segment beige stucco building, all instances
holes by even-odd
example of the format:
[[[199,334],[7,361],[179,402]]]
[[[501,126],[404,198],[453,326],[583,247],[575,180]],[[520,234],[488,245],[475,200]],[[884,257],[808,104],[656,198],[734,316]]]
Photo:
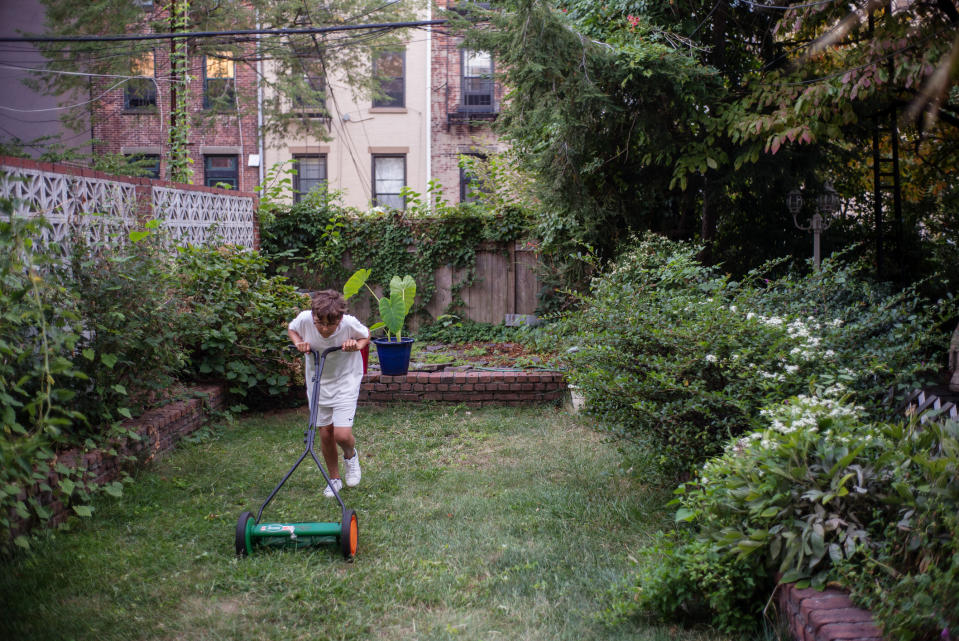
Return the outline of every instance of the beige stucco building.
[[[421,193],[426,192],[429,170],[429,37],[425,32],[409,30],[404,47],[381,53],[372,61],[378,75],[390,78],[383,85],[384,96],[377,99],[358,97],[345,80],[333,74],[324,89],[327,118],[324,114],[323,123],[328,139],[292,134],[282,137],[263,136],[263,166],[265,171],[279,163],[293,161],[298,173],[294,178],[294,198],[299,198],[320,182],[326,182],[329,189],[342,192],[342,204],[364,210],[377,206],[404,207],[400,189],[407,186]],[[308,108],[299,107],[308,115]]]

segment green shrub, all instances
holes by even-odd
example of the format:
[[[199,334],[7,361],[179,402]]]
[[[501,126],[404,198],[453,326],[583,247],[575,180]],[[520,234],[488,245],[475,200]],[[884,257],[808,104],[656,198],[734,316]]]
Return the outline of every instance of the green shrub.
[[[272,395],[285,395],[298,362],[287,354],[286,324],[307,302],[280,278],[265,276],[266,260],[252,252],[229,247],[182,248],[174,260],[157,231],[132,231],[126,239],[112,238],[92,245],[75,238],[66,257],[36,241],[46,223],[41,219],[0,218],[0,495],[0,547],[9,540],[12,513],[28,527],[48,520],[51,514],[34,495],[21,497],[30,487],[70,506],[81,516],[90,516],[89,497],[99,489],[82,469],[69,469],[55,459],[56,452],[74,447],[94,450],[113,436],[128,435],[119,420],[133,415],[180,375],[230,381],[231,391],[251,402]],[[51,488],[46,481],[51,467],[59,474],[59,485]],[[101,489],[119,496],[119,482]],[[26,546],[29,541],[21,534],[15,543]],[[0,202],[8,214],[11,202]]]
[[[154,393],[169,388],[185,364],[185,356],[178,340],[179,320],[174,303],[176,296],[168,251],[161,245],[159,233],[133,234],[134,242],[121,242],[119,238],[106,243],[89,244],[82,238],[75,238],[71,244],[69,270],[62,279],[71,292],[79,318],[77,340],[72,351],[61,355],[72,360],[87,376],[82,390],[76,390],[75,407],[99,426],[108,425],[113,421],[142,411],[153,399]]]
[[[888,296],[862,279],[859,267],[826,260],[822,273],[768,283],[757,273],[741,284],[698,262],[696,247],[648,235],[594,281],[579,310],[568,315],[558,324],[566,342],[576,348],[568,355],[569,379],[585,393],[587,411],[599,420],[602,427],[623,440],[649,444],[657,454],[654,461],[664,474],[683,475],[693,466],[720,452],[726,440],[761,427],[759,409],[806,390],[812,381],[821,385],[844,384],[873,417],[888,415],[889,407],[882,404],[888,388],[910,388],[936,375],[936,362],[927,356],[943,336],[935,331],[937,307],[924,308],[911,291]]]
[[[417,331],[417,336],[419,340],[440,342],[450,344],[455,344],[473,342],[509,342],[520,341],[528,335],[530,330],[525,327],[509,327],[503,324],[484,323],[466,320],[460,321],[452,317],[441,317],[435,323],[421,327]]]
[[[846,584],[852,588],[854,599],[871,610],[880,620],[887,635],[897,639],[940,639],[940,631],[959,628],[959,511],[959,423],[952,421],[941,423],[893,425],[886,428],[885,435],[892,447],[881,460],[884,475],[888,475],[888,490],[883,497],[884,517],[876,525],[884,528],[880,539],[863,560],[839,565],[839,570]]]
[[[679,487],[676,520],[686,526],[664,564],[678,580],[666,580],[657,575],[641,577],[642,605],[663,617],[675,616],[668,603],[676,594],[676,581],[693,591],[693,597],[732,611],[715,610],[716,621],[725,621],[742,611],[758,615],[770,594],[754,590],[747,602],[715,601],[709,582],[694,573],[705,564],[720,576],[738,573],[746,562],[759,577],[781,572],[782,581],[821,588],[831,581],[843,581],[858,601],[874,609],[888,636],[899,639],[934,639],[945,628],[959,627],[959,545],[955,538],[959,500],[959,424],[891,424],[862,421],[863,409],[823,396],[799,396],[765,413],[768,428],[730,442],[723,455],[705,463],[695,481]],[[698,577],[698,581],[682,582],[686,575]]]
[[[755,558],[730,558],[705,543],[680,537],[681,543],[661,534],[640,553],[641,569],[635,583],[611,594],[604,620],[611,624],[632,617],[641,617],[658,621],[681,621],[687,625],[706,623],[726,633],[740,633],[758,629],[763,613],[754,606],[768,597],[774,583]]]
[[[281,277],[266,275],[267,260],[255,252],[232,246],[179,247],[175,265],[179,299],[184,320],[180,328],[180,340],[189,355],[190,376],[199,380],[226,380],[231,393],[242,397],[249,403],[262,402],[269,397],[285,394],[296,371],[297,360],[290,355],[286,328],[290,320],[309,304],[308,298],[300,294]]]

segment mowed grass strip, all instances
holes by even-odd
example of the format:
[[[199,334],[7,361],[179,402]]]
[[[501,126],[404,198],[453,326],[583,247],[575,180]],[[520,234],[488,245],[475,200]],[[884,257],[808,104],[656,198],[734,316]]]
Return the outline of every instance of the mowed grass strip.
[[[73,522],[72,531],[49,533],[30,551],[0,564],[0,638],[41,640],[368,639],[657,639],[720,639],[709,632],[649,627],[636,622],[610,627],[602,622],[605,594],[630,573],[630,556],[658,529],[669,527],[668,494],[648,488],[621,474],[616,450],[575,418],[556,408],[482,409],[401,406],[381,409],[360,408],[355,429],[364,473],[361,486],[343,491],[344,501],[359,514],[360,550],[355,563],[345,563],[335,546],[296,551],[267,551],[239,560],[234,555],[234,528],[241,511],[254,511],[303,450],[304,411],[252,416],[217,431],[203,442],[186,445],[140,472],[121,499],[98,500],[94,520]],[[264,513],[265,521],[340,521],[338,506],[322,496],[322,476],[308,457]]]

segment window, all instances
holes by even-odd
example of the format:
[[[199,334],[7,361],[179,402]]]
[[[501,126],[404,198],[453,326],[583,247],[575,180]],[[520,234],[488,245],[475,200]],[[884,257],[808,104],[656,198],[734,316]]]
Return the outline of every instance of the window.
[[[152,79],[155,73],[154,68],[154,52],[149,52],[134,61],[132,67],[132,75],[144,77],[128,80],[124,87],[124,109],[128,111],[153,111],[156,107],[157,98],[156,85]]]
[[[236,104],[235,100],[234,85],[235,64],[233,60],[228,59],[229,54],[223,52],[222,57],[212,56],[205,56],[203,82],[204,91],[203,98],[203,108],[208,109],[212,108],[219,109],[234,109]]]
[[[494,113],[494,97],[493,64],[491,55],[486,52],[463,50],[462,57],[462,110],[467,112],[482,113]]]
[[[394,51],[379,54],[373,61],[373,73],[380,83],[380,90],[385,96],[374,98],[372,107],[405,107],[405,51]]]
[[[406,157],[402,155],[374,155],[372,159],[373,193],[373,206],[383,206],[401,210],[405,208],[405,199],[400,193],[406,182]]]
[[[204,158],[204,185],[211,187],[222,186],[221,183],[229,185],[233,189],[238,189],[238,157],[234,155],[206,155]]]
[[[325,155],[295,155],[294,159],[297,172],[294,178],[294,201],[299,203],[306,194],[326,183],[327,179],[327,159]]]
[[[318,61],[311,61],[304,64],[304,72],[302,88],[293,95],[293,107],[306,117],[317,118],[327,117],[325,105],[325,77]]]
[[[477,179],[477,177],[470,173],[469,169],[461,164],[460,169],[460,202],[475,202],[479,200],[479,194],[487,193],[484,182]],[[465,154],[463,155],[474,159],[474,161],[481,161],[485,159],[485,156],[478,154]]]
[[[144,172],[142,176],[150,178],[160,178],[160,154],[150,154],[138,153],[136,154],[126,154],[126,158],[129,163]]]

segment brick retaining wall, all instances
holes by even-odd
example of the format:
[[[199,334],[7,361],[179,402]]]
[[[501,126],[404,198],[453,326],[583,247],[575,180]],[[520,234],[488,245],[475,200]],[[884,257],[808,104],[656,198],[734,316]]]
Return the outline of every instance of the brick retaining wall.
[[[404,376],[389,376],[373,373],[364,376],[359,398],[360,405],[376,405],[400,401],[411,402],[425,401],[459,403],[474,407],[489,405],[524,405],[560,402],[567,388],[564,376],[561,372],[539,371],[517,371],[503,372],[478,370],[461,372],[412,372]]]
[[[115,441],[110,444],[116,454],[108,454],[105,449],[86,452],[76,449],[60,453],[51,463],[51,468],[43,482],[52,487],[58,487],[60,477],[53,468],[58,463],[72,469],[86,469],[86,480],[102,486],[120,478],[121,471],[130,466],[126,459],[131,456],[141,465],[172,449],[179,440],[195,431],[204,424],[210,411],[222,407],[227,396],[222,386],[211,385],[192,389],[198,397],[171,403],[147,412],[135,419],[125,421],[124,426],[140,436],[139,441],[129,438]],[[46,525],[53,526],[66,520],[73,512],[72,508],[54,497],[52,493],[41,490],[38,482],[29,494],[54,514]],[[15,514],[11,514],[11,535],[15,536],[27,530],[33,523],[17,518]],[[27,495],[23,494],[18,499],[27,500]]]
[[[875,624],[872,614],[868,611],[854,606],[845,591],[830,589],[820,591],[813,589],[799,589],[790,583],[778,587],[778,602],[781,616],[796,641],[882,641],[881,629]]]

